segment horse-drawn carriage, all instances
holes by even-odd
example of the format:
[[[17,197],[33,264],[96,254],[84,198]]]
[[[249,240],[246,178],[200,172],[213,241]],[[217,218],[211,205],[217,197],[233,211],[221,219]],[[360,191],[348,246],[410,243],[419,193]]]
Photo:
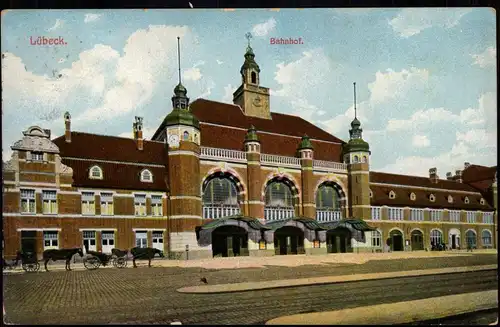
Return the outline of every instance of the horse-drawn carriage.
[[[98,268],[102,265],[103,266],[107,266],[111,262],[112,265],[117,268],[124,268],[127,266],[127,262],[128,250],[123,251],[118,249],[114,248],[111,254],[102,253],[102,252],[91,251],[87,250],[87,254],[83,260],[84,265],[86,269],[90,270],[94,270]]]
[[[16,267],[18,262],[20,259],[21,263],[22,269],[27,272],[35,272],[39,271],[40,267],[40,265],[38,261],[37,254],[34,252],[30,252],[18,251],[16,255],[16,260],[15,265]]]

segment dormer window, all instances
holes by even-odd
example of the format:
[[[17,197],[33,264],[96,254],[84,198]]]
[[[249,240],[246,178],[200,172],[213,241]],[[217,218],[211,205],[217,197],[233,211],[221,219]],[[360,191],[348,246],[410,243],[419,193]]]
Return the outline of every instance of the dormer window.
[[[435,202],[435,198],[434,194],[430,194],[429,196],[429,200],[432,202]]]
[[[448,197],[448,203],[453,203],[453,198],[450,194]]]
[[[31,160],[34,161],[41,161],[39,162],[43,161],[43,153],[41,152],[32,152],[31,155]]]
[[[147,182],[151,183],[153,182],[153,178],[152,174],[148,169],[144,169],[141,173],[141,177],[140,178],[141,182]]]
[[[482,197],[480,200],[480,204],[483,205],[485,204],[485,201]]]
[[[92,179],[103,179],[103,173],[102,169],[98,166],[92,166],[89,172],[89,178]]]
[[[373,198],[373,193],[370,189],[370,198]]]
[[[410,195],[410,200],[415,201],[416,199],[416,194],[412,192]]]
[[[464,198],[464,203],[467,204],[469,204],[469,198],[467,197]]]
[[[390,191],[389,194],[389,198],[391,199],[395,199],[396,195],[394,191]]]

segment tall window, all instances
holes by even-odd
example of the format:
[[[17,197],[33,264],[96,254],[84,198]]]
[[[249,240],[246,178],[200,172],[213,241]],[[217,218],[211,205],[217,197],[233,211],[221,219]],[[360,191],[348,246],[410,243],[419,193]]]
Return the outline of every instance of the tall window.
[[[204,218],[219,218],[238,214],[240,210],[238,202],[238,190],[232,176],[223,174],[219,174],[211,178],[205,186],[203,192],[203,214]]]
[[[163,216],[162,201],[162,196],[160,195],[152,195],[151,200],[151,211],[153,216]]]
[[[410,220],[413,221],[423,221],[424,219],[424,209],[410,209]]]
[[[36,212],[35,201],[35,190],[33,190],[21,189],[20,195],[21,199],[21,212],[24,213],[34,213]]]
[[[184,131],[183,135],[183,139],[184,141],[188,141],[189,139],[189,133],[186,131]]]
[[[380,247],[381,245],[381,241],[382,237],[381,236],[381,232],[377,230],[376,231],[372,231],[372,246],[375,247]]]
[[[153,231],[152,234],[152,242],[153,248],[156,248],[162,251],[164,250],[163,245],[163,231]]]
[[[93,192],[82,192],[82,214],[87,215],[94,215],[95,213],[95,196]]]
[[[287,182],[279,180],[275,180],[268,184],[266,188],[265,197],[265,215],[267,220],[279,220],[293,217],[295,215],[294,208],[294,201],[290,185]]]
[[[135,215],[138,216],[146,216],[146,195],[144,194],[136,194],[134,197]]]
[[[143,248],[144,248],[148,247],[147,236],[147,231],[136,231],[135,234],[136,243],[136,247]]]
[[[472,211],[467,211],[466,214],[467,219],[467,223],[476,223],[476,212]]]
[[[450,222],[460,222],[460,213],[462,213],[458,210],[450,210],[449,213],[449,218]]]
[[[57,213],[57,192],[55,191],[44,191],[42,192],[43,204],[43,213],[46,214],[53,214]]]
[[[256,84],[257,82],[257,76],[255,72],[251,72],[251,83]]]
[[[469,229],[466,233],[466,242],[467,246],[476,247],[476,233],[474,231],[470,230]]]
[[[100,199],[101,207],[101,215],[112,215],[114,214],[113,201],[113,194],[111,193],[101,193]]]
[[[403,220],[403,208],[394,208],[390,207],[389,206],[388,211],[389,220]]]
[[[483,223],[488,224],[493,224],[493,212],[484,212],[483,215]]]
[[[43,232],[44,244],[44,250],[53,249],[58,249],[58,232],[56,231],[45,231]]]
[[[430,215],[431,221],[441,221],[442,219],[442,210],[436,210],[432,209],[428,211],[430,211]]]
[[[492,244],[492,237],[491,232],[490,232],[487,230],[483,230],[482,233],[482,240],[483,246],[491,246]]]
[[[442,232],[438,230],[435,229],[430,232],[431,244],[436,245],[440,244],[444,241],[443,240]]]
[[[340,200],[339,195],[336,189],[332,185],[324,184],[318,188],[316,196],[316,210],[340,210]]]
[[[372,205],[371,210],[371,219],[374,220],[380,220],[381,218],[381,207],[373,207]]]

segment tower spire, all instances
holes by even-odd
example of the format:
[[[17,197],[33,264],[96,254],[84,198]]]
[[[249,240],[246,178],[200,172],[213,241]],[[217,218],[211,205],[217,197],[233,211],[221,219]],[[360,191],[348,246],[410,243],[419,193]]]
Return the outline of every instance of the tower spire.
[[[177,37],[178,45],[178,68],[179,80],[179,84],[181,84],[181,72],[180,55],[180,37]]]
[[[361,124],[359,120],[357,118],[357,112],[356,93],[356,82],[353,83],[354,89],[354,110],[355,116],[351,124],[352,129],[349,131],[351,140],[352,139],[361,139],[362,137],[362,129],[360,128]]]
[[[174,109],[187,109],[189,104],[189,99],[187,96],[187,89],[182,85],[181,80],[181,74],[180,51],[180,37],[177,37],[178,45],[178,66],[179,81],[178,85],[174,88],[174,95],[172,98],[172,104]]]
[[[245,35],[245,38],[246,36],[248,42],[248,46],[249,48],[251,47],[250,44],[250,39],[252,38],[252,34],[249,32],[248,31]]]
[[[354,89],[354,107],[355,119],[357,118],[357,114],[356,101],[356,82],[353,83]]]

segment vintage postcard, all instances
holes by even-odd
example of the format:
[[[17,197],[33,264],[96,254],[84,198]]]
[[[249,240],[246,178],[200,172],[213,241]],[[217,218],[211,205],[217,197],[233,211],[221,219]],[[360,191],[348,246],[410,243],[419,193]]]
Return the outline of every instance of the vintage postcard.
[[[136,9],[132,10],[5,10],[1,14],[2,80],[2,157],[3,193],[2,258],[4,277],[4,322],[12,324],[333,324],[369,325],[414,323],[493,324],[498,323],[497,221],[497,81],[496,14],[492,8],[199,9],[191,3],[187,10]]]

